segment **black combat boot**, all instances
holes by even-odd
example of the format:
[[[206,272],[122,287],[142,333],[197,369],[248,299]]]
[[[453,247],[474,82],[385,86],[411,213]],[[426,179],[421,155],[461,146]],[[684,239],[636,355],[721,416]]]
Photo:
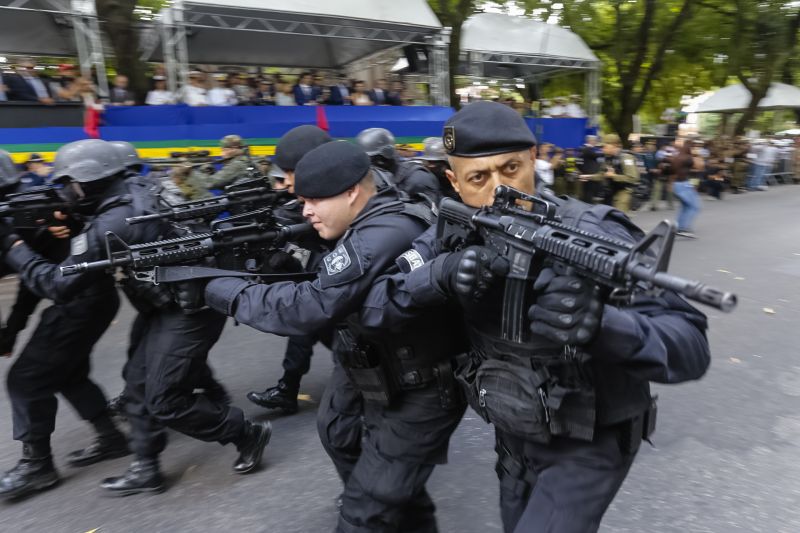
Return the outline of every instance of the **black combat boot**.
[[[264,450],[270,439],[272,431],[271,423],[269,421],[255,422],[247,421],[243,437],[237,445],[237,448],[240,454],[233,466],[234,473],[242,474],[246,474],[254,470],[260,463]]]
[[[158,458],[136,458],[131,464],[122,476],[106,478],[101,483],[101,488],[107,489],[107,495],[114,496],[126,496],[144,492],[159,493],[165,490],[164,480],[160,470]]]
[[[23,443],[23,452],[22,457],[16,466],[4,474],[0,480],[0,498],[9,499],[18,498],[34,492],[47,489],[58,483],[60,479],[58,474],[53,465],[49,441]]]
[[[124,420],[126,418],[125,413],[125,406],[127,399],[123,391],[119,395],[115,397],[110,399],[107,404],[107,410],[110,416],[119,418]]]
[[[262,407],[272,409],[282,409],[285,414],[295,414],[298,410],[298,405],[297,396],[299,387],[293,386],[282,378],[275,387],[268,388],[263,392],[258,392],[252,391],[247,394],[247,398],[253,403]]]
[[[130,453],[125,435],[119,431],[108,414],[104,414],[90,421],[99,435],[94,442],[84,449],[73,451],[67,455],[67,461],[71,466],[76,467],[86,466],[92,464],[105,460],[126,456]]]

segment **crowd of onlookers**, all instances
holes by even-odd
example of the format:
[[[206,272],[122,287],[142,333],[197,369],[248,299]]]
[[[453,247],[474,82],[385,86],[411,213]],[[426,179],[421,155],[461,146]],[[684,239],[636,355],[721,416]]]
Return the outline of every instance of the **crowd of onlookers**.
[[[639,178],[637,183],[630,186],[633,199],[630,205],[632,210],[671,208],[680,203],[679,224],[684,223],[684,233],[691,237],[690,225],[700,209],[699,195],[704,193],[721,201],[725,192],[737,194],[749,191],[764,191],[771,184],[800,182],[800,137],[792,138],[739,139],[719,137],[710,140],[653,138],[633,143],[629,151],[635,158]],[[615,190],[613,182],[593,179],[608,172],[611,176],[609,151],[593,136],[589,136],[582,147],[566,150],[546,143],[540,147],[536,170],[543,181],[558,194],[569,194],[591,203],[611,203]]]
[[[389,105],[398,106],[411,104],[411,100],[407,97],[405,82],[396,79],[390,83],[384,79],[378,79],[370,89],[363,80],[348,79],[343,73],[327,77],[320,73],[304,72],[292,80],[280,75],[250,77],[240,73],[228,74],[208,74],[193,70],[189,75],[189,83],[176,93],[168,92],[163,76],[154,76],[153,81],[154,87],[148,94],[145,104],[152,105],[183,103],[193,106],[273,105],[282,106],[309,105],[354,105],[358,106]]]
[[[163,105],[184,103],[193,106],[274,105],[281,106],[310,105],[352,105],[361,106],[384,105],[399,106],[413,104],[412,99],[407,95],[405,83],[401,80],[378,79],[370,88],[363,80],[350,79],[344,74],[327,75],[317,72],[304,72],[297,76],[280,75],[251,75],[244,73],[210,73],[191,71],[188,75],[188,83],[174,92],[167,89],[167,81],[161,67],[150,79],[150,88],[143,102],[138,101],[129,84],[129,78],[121,74],[112,78],[108,96],[98,97],[95,82],[79,74],[74,65],[60,65],[54,75],[42,76],[43,70],[31,59],[23,59],[12,69],[0,69],[0,102],[38,102],[47,105],[66,102],[81,103],[93,106],[106,105]]]

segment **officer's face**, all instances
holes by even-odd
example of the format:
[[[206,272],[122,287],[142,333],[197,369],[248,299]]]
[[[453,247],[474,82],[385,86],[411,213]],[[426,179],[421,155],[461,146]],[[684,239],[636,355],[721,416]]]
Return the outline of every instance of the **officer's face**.
[[[290,193],[294,194],[294,171],[284,170],[285,176],[284,183],[286,187]]]
[[[472,207],[479,207],[493,204],[495,188],[500,185],[505,185],[529,194],[534,194],[534,174],[536,155],[536,146],[528,150],[491,156],[471,158],[461,157],[450,157],[451,170],[447,170],[446,174],[453,187],[464,203]]]
[[[299,197],[304,203],[303,216],[311,223],[322,239],[329,240],[337,240],[343,235],[358,213],[356,209],[358,190],[358,185],[334,197],[316,199]]]

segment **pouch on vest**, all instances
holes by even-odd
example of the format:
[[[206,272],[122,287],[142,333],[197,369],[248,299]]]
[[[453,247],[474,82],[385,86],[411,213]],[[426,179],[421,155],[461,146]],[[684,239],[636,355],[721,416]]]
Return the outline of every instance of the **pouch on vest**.
[[[492,358],[481,363],[472,358],[467,365],[457,369],[456,377],[466,388],[467,401],[486,420],[502,431],[533,442],[550,443],[551,433],[549,427],[549,415],[545,404],[546,394],[542,387],[547,377],[527,367]]]

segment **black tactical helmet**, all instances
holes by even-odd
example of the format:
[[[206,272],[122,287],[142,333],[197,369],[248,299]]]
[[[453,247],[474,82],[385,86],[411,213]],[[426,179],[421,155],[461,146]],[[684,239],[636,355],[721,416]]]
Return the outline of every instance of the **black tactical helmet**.
[[[0,188],[7,187],[19,183],[20,175],[9,153],[8,153],[0,149]]]
[[[380,156],[388,160],[393,160],[395,157],[395,138],[391,132],[383,128],[369,128],[362,131],[357,135],[356,140],[357,144],[371,157]]]
[[[54,163],[53,180],[56,181],[64,178],[68,178],[80,183],[86,183],[101,180],[125,171],[125,164],[117,148],[109,142],[97,139],[88,139],[73,142],[63,146],[57,151]]]
[[[140,169],[144,164],[139,155],[135,147],[131,143],[124,141],[110,141],[110,143],[117,151],[123,160],[125,167],[129,168],[136,167]]]
[[[424,154],[416,159],[426,161],[447,161],[447,154],[443,144],[443,141],[441,137],[428,137],[423,140],[424,150]]]

